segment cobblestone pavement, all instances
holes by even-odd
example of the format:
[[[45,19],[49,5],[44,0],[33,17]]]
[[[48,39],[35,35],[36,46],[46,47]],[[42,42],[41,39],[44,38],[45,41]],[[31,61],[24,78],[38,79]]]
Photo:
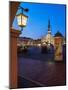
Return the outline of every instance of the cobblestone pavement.
[[[66,78],[66,73],[65,75],[66,71],[66,64],[63,62],[55,62],[54,59],[53,54],[40,54],[38,50],[34,48],[34,51],[33,49],[34,52],[30,52],[32,53],[31,56],[29,56],[30,54],[31,53],[24,55],[18,57],[18,75],[22,77],[24,77],[37,83],[42,86],[53,86],[56,85],[54,86],[59,85],[65,85],[66,81],[65,82]]]

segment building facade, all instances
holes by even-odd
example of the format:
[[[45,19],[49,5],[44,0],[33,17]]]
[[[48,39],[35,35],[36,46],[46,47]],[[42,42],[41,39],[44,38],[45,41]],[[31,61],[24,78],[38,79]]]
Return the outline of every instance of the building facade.
[[[18,42],[17,45],[24,45],[25,46],[25,45],[28,45],[28,46],[41,46],[44,45],[44,46],[47,45],[47,47],[50,47],[50,45],[53,45],[55,47],[55,43],[57,43],[57,41],[55,40],[55,36],[57,36],[57,38],[59,38],[59,36],[62,38],[61,40],[62,40],[62,44],[65,44],[65,39],[62,35],[58,30],[57,33],[55,34],[55,36],[52,35],[52,33],[51,33],[51,25],[50,25],[50,20],[48,21],[48,30],[47,30],[47,34],[42,38],[41,39],[34,40],[32,38],[20,37],[18,38]],[[60,42],[60,39],[59,39]],[[56,41],[56,42],[55,41]],[[61,42],[60,43],[61,43]]]
[[[17,46],[26,46],[33,45],[33,39],[24,37],[19,37],[17,41]]]

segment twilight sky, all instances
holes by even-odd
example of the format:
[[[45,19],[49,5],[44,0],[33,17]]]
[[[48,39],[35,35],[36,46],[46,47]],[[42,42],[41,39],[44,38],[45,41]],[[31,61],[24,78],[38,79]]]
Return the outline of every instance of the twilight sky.
[[[60,31],[63,35],[64,37],[65,35],[65,28],[66,30],[65,25],[65,20],[66,16],[65,12],[66,10],[66,6],[65,5],[51,4],[46,4],[36,3],[32,3],[26,2],[28,3],[23,2],[25,3],[21,3],[20,6],[22,6],[24,8],[28,8],[29,10],[29,12],[24,12],[24,14],[28,16],[27,26],[23,28],[23,30],[21,36],[25,37],[29,37],[35,39],[39,39],[46,35],[47,33],[48,25],[48,21],[50,18],[51,30],[53,37],[54,35],[57,31]],[[19,29],[20,31],[20,28],[17,23],[17,19],[16,16],[13,23],[13,27],[18,30]],[[17,12],[18,13],[22,12],[21,11],[20,8]]]

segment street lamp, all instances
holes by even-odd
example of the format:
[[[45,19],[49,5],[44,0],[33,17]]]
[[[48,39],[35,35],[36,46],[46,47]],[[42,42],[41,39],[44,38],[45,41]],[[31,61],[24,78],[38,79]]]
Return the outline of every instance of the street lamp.
[[[28,12],[28,9],[24,9],[23,7],[19,7],[17,8],[22,10],[22,13],[20,13],[16,15],[18,24],[21,28],[21,32],[23,29],[23,27],[25,27],[27,23],[28,16],[24,15],[23,12],[23,11]]]

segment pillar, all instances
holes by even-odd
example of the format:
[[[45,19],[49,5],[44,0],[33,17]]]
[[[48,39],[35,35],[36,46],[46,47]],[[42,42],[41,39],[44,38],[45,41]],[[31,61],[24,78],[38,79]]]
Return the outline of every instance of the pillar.
[[[20,31],[12,29],[10,31],[10,63],[9,68],[10,66],[9,75],[10,73],[9,77],[10,83],[9,87],[12,88],[17,88],[17,75],[18,77],[17,73],[18,75],[17,70],[18,70],[17,67],[17,37],[19,36],[20,32]]]
[[[55,37],[55,58],[54,56],[55,61],[63,61],[63,54],[62,49],[63,51],[62,46],[63,38],[61,37]]]

